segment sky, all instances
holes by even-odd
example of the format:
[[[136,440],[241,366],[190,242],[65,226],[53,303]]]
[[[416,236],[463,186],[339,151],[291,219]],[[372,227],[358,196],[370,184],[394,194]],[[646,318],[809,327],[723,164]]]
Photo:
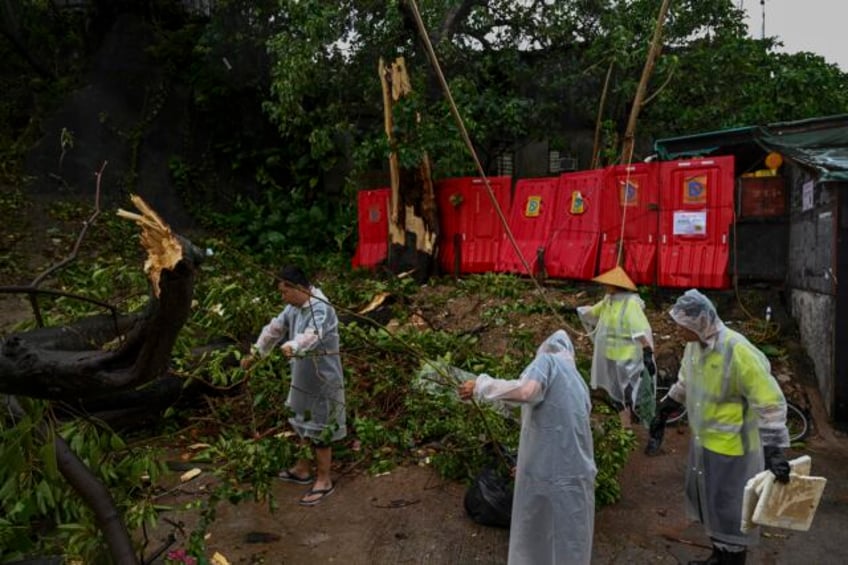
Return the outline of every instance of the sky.
[[[792,53],[806,51],[821,55],[827,62],[837,64],[843,72],[848,72],[848,42],[844,38],[845,19],[841,17],[846,5],[846,0],[764,0],[764,6],[761,0],[733,0],[747,12],[747,22],[752,38],[762,38],[763,16],[763,7],[765,11],[765,36],[778,36],[784,45],[781,51]]]

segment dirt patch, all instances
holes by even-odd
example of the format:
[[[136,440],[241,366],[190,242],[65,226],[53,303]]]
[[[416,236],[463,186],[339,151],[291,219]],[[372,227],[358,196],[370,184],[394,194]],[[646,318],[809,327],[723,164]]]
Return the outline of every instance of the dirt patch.
[[[32,314],[31,306],[27,300],[20,295],[6,295],[0,294],[0,337],[12,332],[19,323],[23,321],[31,318]]]

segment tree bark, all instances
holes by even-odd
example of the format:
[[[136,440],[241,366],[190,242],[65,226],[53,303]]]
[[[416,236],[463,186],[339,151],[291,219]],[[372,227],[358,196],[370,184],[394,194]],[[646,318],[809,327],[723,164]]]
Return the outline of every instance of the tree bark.
[[[96,522],[103,534],[114,563],[131,565],[138,563],[128,531],[109,491],[77,456],[60,436],[56,435],[54,441],[58,469],[64,478],[90,508],[95,516]]]

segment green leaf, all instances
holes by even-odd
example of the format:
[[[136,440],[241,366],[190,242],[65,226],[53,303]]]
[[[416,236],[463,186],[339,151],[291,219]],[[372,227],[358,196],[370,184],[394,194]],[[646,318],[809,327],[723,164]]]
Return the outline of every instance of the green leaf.
[[[51,480],[57,479],[59,475],[57,465],[55,445],[53,438],[52,429],[39,450],[39,454],[43,465],[45,477]]]

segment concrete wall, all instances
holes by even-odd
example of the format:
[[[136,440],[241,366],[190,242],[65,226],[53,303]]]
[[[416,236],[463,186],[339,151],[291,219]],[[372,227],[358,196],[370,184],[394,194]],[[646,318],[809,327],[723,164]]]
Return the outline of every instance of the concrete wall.
[[[795,166],[790,177],[790,226],[787,283],[792,288],[804,289],[834,295],[833,270],[836,212],[836,199],[831,184],[815,184],[813,190],[812,207],[805,210],[803,204],[803,188],[805,183],[814,182],[814,178],[802,168]]]
[[[791,313],[798,323],[802,345],[814,364],[816,381],[829,416],[833,416],[835,401],[836,356],[835,343],[837,297],[833,274],[836,240],[835,235],[837,216],[837,198],[832,184],[815,184],[815,177],[812,172],[798,166],[789,166],[790,220],[787,274]],[[804,197],[804,184],[813,183],[812,199]]]
[[[833,391],[834,387],[834,330],[836,299],[831,295],[824,295],[819,293],[793,289],[790,293],[790,308],[793,318],[797,321],[801,338],[801,344],[813,362],[816,374],[815,378],[825,406],[831,416],[834,399]]]

